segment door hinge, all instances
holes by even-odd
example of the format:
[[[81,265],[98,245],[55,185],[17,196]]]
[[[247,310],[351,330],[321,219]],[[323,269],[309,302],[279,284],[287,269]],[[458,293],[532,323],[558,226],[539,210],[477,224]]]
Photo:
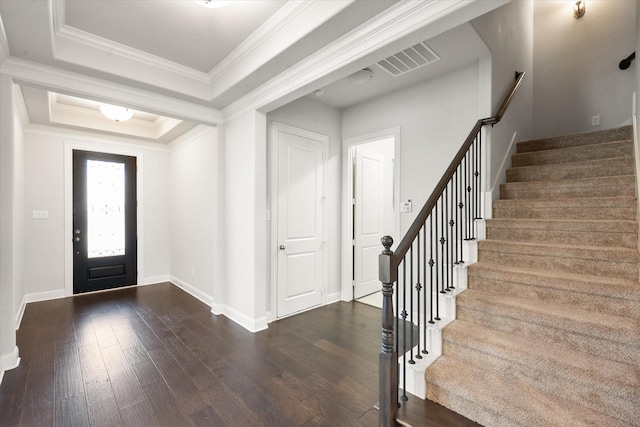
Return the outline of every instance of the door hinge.
[[[352,200],[352,205],[356,206],[354,205],[356,205],[356,200],[354,197]]]
[[[356,239],[352,240],[352,246],[355,246],[356,244],[356,240],[354,240]]]

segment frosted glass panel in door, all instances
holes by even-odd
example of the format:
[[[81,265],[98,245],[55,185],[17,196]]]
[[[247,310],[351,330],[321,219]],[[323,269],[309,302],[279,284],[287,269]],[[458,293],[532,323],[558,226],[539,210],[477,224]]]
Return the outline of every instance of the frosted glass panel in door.
[[[125,255],[125,167],[124,163],[88,160],[87,165],[87,219],[88,257],[92,258]]]

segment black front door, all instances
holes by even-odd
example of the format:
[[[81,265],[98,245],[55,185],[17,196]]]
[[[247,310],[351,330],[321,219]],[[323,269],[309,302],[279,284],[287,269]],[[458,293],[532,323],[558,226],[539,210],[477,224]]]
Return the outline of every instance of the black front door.
[[[74,294],[131,285],[135,285],[137,280],[136,165],[136,158],[128,156],[73,150],[73,228],[74,256]]]

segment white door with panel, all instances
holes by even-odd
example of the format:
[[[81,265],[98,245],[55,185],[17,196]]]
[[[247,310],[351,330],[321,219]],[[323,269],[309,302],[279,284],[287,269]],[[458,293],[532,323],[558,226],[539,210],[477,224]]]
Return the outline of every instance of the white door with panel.
[[[378,257],[381,252],[381,241],[384,231],[383,190],[384,168],[384,158],[382,154],[359,147],[356,147],[354,170],[354,241],[354,299],[379,291],[381,287],[378,275]]]
[[[323,232],[324,222],[324,152],[328,141],[326,137],[301,130],[280,127],[276,129],[277,159],[277,243],[277,317],[281,317],[317,306],[321,305],[323,300],[324,246]]]

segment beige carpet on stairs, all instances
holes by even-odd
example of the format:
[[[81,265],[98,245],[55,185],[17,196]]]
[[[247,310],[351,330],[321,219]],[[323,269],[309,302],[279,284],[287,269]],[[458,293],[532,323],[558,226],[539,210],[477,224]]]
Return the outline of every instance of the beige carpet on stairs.
[[[507,183],[501,186],[501,200],[494,203],[493,219],[487,221],[487,239],[479,242],[478,262],[468,268],[468,289],[457,297],[457,319],[443,330],[443,355],[426,370],[427,397],[485,426],[640,426],[640,295],[637,209],[632,134],[631,126],[610,130],[521,142],[507,172]]]

